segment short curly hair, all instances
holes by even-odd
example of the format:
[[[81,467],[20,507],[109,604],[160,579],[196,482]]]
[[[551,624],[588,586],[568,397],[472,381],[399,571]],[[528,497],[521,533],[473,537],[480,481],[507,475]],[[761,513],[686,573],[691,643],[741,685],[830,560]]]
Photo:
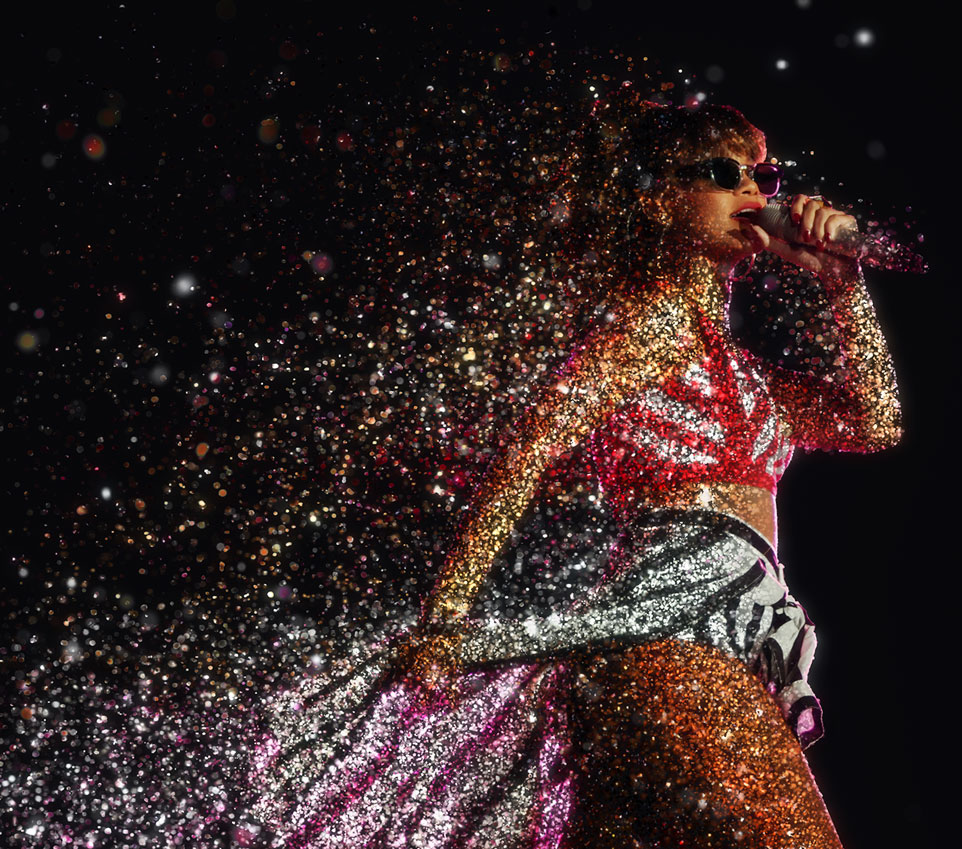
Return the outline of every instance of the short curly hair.
[[[656,247],[660,226],[647,218],[639,206],[638,191],[657,190],[677,166],[724,153],[757,157],[766,149],[764,135],[737,110],[729,106],[702,104],[693,107],[666,105],[650,101],[628,83],[595,103],[587,122],[573,135],[557,190],[570,212],[570,224],[561,253],[571,268],[593,266],[591,275],[619,285]]]

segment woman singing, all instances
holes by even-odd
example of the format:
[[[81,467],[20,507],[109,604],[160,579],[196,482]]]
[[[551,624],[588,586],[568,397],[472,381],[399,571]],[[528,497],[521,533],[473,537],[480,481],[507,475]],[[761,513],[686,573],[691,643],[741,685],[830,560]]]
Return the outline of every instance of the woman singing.
[[[480,484],[416,629],[354,658],[342,679],[333,677],[295,707],[317,742],[280,758],[287,796],[282,832],[291,846],[660,847],[838,847],[839,842],[801,750],[821,735],[821,710],[806,680],[816,643],[812,624],[788,591],[776,551],[776,488],[795,448],[869,452],[893,445],[900,436],[898,397],[890,358],[856,262],[824,250],[856,220],[818,199],[797,194],[790,202],[798,236],[790,243],[773,238],[752,219],[779,190],[780,168],[767,162],[764,136],[731,107],[661,107],[626,87],[598,104],[565,167],[561,194],[570,211],[572,255],[592,257],[588,275],[609,307],[603,318],[520,418],[513,439]],[[586,441],[601,493],[617,521],[617,532],[598,540],[583,591],[536,614],[513,618],[489,598],[489,569],[534,495],[539,478],[560,456]],[[739,348],[728,325],[728,300],[735,266],[763,250],[818,276],[831,302],[839,349],[835,372],[823,379],[779,368]]]

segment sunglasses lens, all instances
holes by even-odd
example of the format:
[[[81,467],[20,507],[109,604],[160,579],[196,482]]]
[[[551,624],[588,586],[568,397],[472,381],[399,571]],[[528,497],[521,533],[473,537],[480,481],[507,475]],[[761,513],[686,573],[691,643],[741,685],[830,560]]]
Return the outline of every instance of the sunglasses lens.
[[[713,181],[720,187],[727,190],[732,190],[738,187],[741,181],[741,173],[737,162],[728,158],[718,158],[710,161],[710,171]]]
[[[719,157],[700,163],[680,168],[679,175],[709,177],[719,187],[726,190],[735,190],[741,185],[743,168],[735,159]],[[758,187],[761,194],[770,197],[778,193],[782,174],[782,167],[769,163],[760,163],[754,166],[744,168]]]
[[[772,196],[777,194],[780,186],[781,170],[778,166],[766,163],[763,163],[756,166],[753,170],[753,177],[761,193],[766,196]]]

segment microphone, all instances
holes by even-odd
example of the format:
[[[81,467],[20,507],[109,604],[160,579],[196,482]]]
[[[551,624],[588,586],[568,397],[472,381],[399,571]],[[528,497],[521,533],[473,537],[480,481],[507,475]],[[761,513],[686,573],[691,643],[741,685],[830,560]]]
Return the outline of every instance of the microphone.
[[[828,253],[854,259],[867,265],[888,270],[915,273],[925,273],[928,269],[924,259],[907,248],[885,237],[860,233],[853,229],[844,229],[836,234],[834,241],[826,242],[822,249]],[[760,210],[751,220],[773,237],[794,245],[808,246],[797,242],[798,228],[793,222],[789,205],[770,201],[766,207]]]

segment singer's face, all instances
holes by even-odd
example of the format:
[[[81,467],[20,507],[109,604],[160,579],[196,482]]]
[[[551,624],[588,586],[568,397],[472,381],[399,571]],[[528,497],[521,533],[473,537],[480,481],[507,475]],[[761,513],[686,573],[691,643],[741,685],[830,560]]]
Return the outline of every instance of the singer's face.
[[[675,181],[666,187],[664,202],[671,222],[664,244],[671,249],[704,257],[718,264],[732,264],[758,251],[757,237],[747,221],[737,216],[748,210],[756,210],[764,207],[768,201],[747,173],[742,172],[740,182],[733,190],[720,187],[710,177],[701,177],[688,181]],[[718,157],[729,157],[744,165],[752,165],[765,160],[766,151],[761,149],[757,158],[750,157],[740,145],[721,148],[696,158],[696,162]]]

